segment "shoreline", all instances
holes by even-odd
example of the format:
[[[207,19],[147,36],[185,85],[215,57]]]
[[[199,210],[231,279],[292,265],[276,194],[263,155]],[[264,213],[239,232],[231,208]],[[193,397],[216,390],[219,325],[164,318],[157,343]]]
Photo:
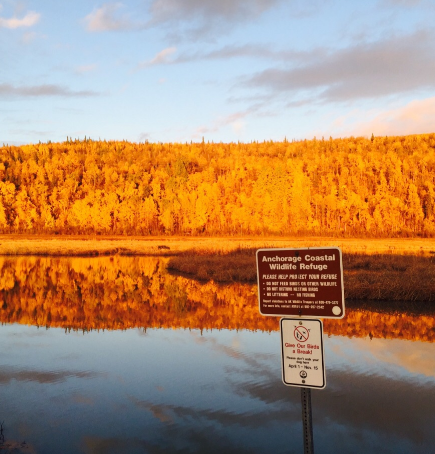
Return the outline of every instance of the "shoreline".
[[[304,236],[279,237],[275,236],[261,237],[252,236],[216,237],[172,236],[130,236],[84,236],[74,235],[68,236],[50,235],[8,234],[0,234],[0,256],[27,255],[56,256],[76,256],[121,255],[159,255],[163,256],[176,255],[192,250],[202,252],[219,254],[247,248],[276,248],[338,246],[345,252],[371,254],[387,253],[394,254],[406,254],[430,256],[435,253],[435,238],[349,238]]]
[[[343,253],[343,264],[345,299],[351,301],[389,301],[414,303],[424,302],[431,306],[435,303],[435,240],[415,238],[409,239],[345,239],[310,237],[264,238],[242,237],[221,237],[215,238],[193,237],[100,237],[96,239],[92,237],[77,237],[0,235],[0,255],[3,259],[26,256],[47,257],[71,257],[144,256],[165,257],[169,260],[165,267],[170,274],[178,274],[187,278],[203,282],[213,281],[219,284],[234,283],[256,284],[256,249],[267,248],[340,246]]]

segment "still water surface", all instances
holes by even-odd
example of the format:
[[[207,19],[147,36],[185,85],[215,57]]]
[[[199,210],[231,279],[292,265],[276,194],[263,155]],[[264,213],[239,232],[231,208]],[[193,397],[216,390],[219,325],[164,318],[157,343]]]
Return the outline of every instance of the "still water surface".
[[[27,258],[0,258],[0,287],[3,305],[0,310],[0,421],[4,421],[3,452],[19,446],[18,452],[47,453],[279,453],[303,453],[300,396],[300,389],[285,387],[281,382],[280,345],[277,319],[258,315],[255,286],[203,284],[181,277],[170,276],[165,270],[164,259],[116,257],[108,258]],[[364,311],[349,311],[345,320],[325,321],[326,389],[312,391],[315,453],[433,453],[435,444],[435,322],[432,316],[393,315]]]

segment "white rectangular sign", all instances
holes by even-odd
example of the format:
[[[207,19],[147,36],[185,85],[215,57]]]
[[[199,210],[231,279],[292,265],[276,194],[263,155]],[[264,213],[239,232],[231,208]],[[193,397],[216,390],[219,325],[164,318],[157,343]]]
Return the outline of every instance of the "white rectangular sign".
[[[281,329],[282,355],[282,378],[285,385],[291,386],[322,389],[326,384],[324,358],[323,333],[323,325],[321,321],[316,319],[286,318],[282,318],[280,323]]]

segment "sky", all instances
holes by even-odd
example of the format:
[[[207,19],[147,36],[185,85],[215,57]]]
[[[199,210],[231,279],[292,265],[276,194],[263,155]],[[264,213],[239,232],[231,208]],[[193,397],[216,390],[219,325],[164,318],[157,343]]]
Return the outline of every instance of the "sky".
[[[308,2],[301,0],[127,0],[116,2],[37,0],[0,0],[0,143],[15,145],[89,137],[95,140],[126,140],[134,142],[186,142],[195,141],[234,142],[297,140],[317,138],[382,135],[403,135],[435,132],[435,2],[431,0],[312,0]]]

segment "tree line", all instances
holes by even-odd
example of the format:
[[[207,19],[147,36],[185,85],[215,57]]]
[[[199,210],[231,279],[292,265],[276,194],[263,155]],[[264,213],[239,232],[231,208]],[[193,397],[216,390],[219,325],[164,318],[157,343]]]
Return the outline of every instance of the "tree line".
[[[275,142],[271,141],[244,143],[134,143],[123,141],[68,140],[60,143],[43,143],[20,146],[4,146],[0,148],[0,231],[4,233],[112,234],[135,235],[166,234],[216,235],[281,234],[363,235],[372,236],[433,236],[435,232],[435,133],[413,136],[331,139]]]

